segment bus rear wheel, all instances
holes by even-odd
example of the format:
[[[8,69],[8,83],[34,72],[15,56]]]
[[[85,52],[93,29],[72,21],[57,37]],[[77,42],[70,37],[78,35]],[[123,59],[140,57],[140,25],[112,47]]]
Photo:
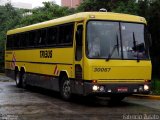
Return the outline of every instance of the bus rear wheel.
[[[20,75],[20,79],[22,82],[22,87],[25,88],[27,87],[26,80],[26,76],[25,72],[22,72]]]
[[[15,76],[16,86],[20,88],[21,87],[22,87],[21,81],[20,78],[20,72],[18,71],[16,71]]]
[[[63,99],[66,100],[70,100],[71,96],[71,86],[70,81],[67,76],[63,76],[61,80],[60,92]]]

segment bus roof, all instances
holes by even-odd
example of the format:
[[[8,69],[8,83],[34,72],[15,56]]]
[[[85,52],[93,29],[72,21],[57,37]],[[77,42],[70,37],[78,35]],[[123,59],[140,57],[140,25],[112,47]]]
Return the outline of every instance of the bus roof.
[[[38,29],[43,28],[44,28],[56,25],[68,23],[78,21],[82,21],[90,19],[95,20],[105,20],[120,21],[133,22],[142,23],[146,24],[146,22],[145,18],[138,16],[126,14],[117,13],[109,12],[83,12],[79,13],[63,17],[62,17],[55,19],[39,23],[23,27],[14,29],[13,30],[9,30],[7,33],[7,35],[8,35],[24,32]]]

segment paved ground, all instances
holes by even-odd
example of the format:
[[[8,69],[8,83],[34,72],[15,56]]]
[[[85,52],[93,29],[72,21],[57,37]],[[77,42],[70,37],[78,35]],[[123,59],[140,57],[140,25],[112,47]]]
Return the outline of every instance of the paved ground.
[[[87,99],[88,98],[76,97],[71,101],[73,102],[66,102],[61,99],[57,93],[50,91],[49,91],[42,89],[35,89],[31,88],[27,90],[18,88],[15,86],[15,82],[3,76],[0,76],[0,120],[124,120],[133,120],[137,119],[139,120],[143,119],[150,120],[160,120],[160,100],[153,100],[133,98],[129,97],[125,99],[121,102],[116,104],[111,103],[103,98]]]

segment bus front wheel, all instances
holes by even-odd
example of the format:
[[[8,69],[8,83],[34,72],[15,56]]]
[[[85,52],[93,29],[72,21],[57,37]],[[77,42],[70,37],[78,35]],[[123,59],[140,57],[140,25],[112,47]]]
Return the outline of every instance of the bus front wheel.
[[[63,99],[65,100],[69,100],[71,97],[71,86],[70,81],[67,76],[63,76],[61,80],[60,92]]]

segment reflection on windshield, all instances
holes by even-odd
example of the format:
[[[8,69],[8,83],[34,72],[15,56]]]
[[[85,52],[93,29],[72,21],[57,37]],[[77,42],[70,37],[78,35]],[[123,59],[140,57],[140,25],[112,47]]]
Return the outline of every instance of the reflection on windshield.
[[[122,59],[148,59],[148,51],[145,44],[144,39],[144,25],[142,24],[118,22],[100,21],[89,21],[87,25],[87,56],[90,58],[96,58],[113,59]],[[121,36],[120,38],[120,34],[121,32]]]

